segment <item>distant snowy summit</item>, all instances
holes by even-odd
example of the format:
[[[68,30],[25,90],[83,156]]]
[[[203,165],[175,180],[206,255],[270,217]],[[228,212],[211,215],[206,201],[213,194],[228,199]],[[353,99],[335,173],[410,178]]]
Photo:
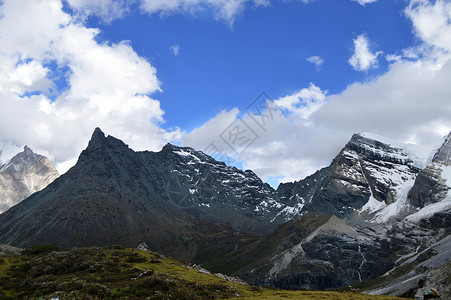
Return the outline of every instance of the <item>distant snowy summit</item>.
[[[12,206],[17,204],[32,194],[43,189],[50,183],[59,177],[59,173],[50,161],[44,156],[34,153],[28,146],[24,146],[23,150],[19,147],[9,142],[0,144],[1,153],[0,151],[0,213],[4,212]]]
[[[11,142],[10,141],[6,142],[1,142],[0,140],[0,168],[5,164],[9,162],[14,156],[23,151],[23,147],[18,146]]]
[[[283,203],[288,205],[277,215],[287,221],[308,212],[318,212],[324,214],[331,214],[341,218],[357,219],[374,223],[384,223],[393,219],[401,219],[424,208],[419,202],[432,204],[438,201],[429,199],[437,196],[434,191],[429,195],[421,195],[421,200],[414,200],[417,198],[411,190],[425,191],[423,176],[429,178],[431,173],[438,174],[437,171],[430,171],[431,165],[444,170],[439,172],[444,176],[439,182],[444,183],[447,171],[447,167],[437,161],[449,159],[449,136],[442,145],[419,146],[392,141],[387,138],[372,134],[354,134],[350,140],[332,161],[330,165],[297,182],[281,184],[277,191]],[[450,184],[450,180],[440,187],[442,194],[447,192]],[[446,198],[441,194],[440,200]]]

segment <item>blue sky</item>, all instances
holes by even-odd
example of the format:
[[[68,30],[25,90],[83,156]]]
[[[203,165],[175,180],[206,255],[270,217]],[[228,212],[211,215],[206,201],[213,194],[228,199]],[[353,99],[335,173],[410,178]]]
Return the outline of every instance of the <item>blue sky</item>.
[[[353,51],[353,39],[365,32],[371,39],[371,48],[389,53],[396,53],[415,43],[410,21],[403,13],[404,1],[380,1],[363,7],[358,2],[329,0],[306,4],[300,1],[276,2],[267,7],[251,7],[236,18],[232,26],[224,20],[216,20],[212,12],[199,12],[164,16],[141,14],[134,11],[128,16],[107,24],[98,17],[91,17],[87,25],[101,29],[100,40],[116,43],[128,39],[136,52],[150,61],[157,69],[163,92],[155,96],[161,101],[165,113],[166,127],[178,126],[189,131],[199,126],[221,110],[236,107],[243,109],[263,91],[274,98],[285,96],[312,82],[331,93],[340,93],[348,84],[375,76],[386,71],[388,64],[382,59],[378,67],[365,72],[356,72],[347,62]],[[306,60],[312,56],[319,56],[325,61],[319,68]],[[180,48],[176,57],[171,49],[174,45]]]
[[[205,151],[214,143],[220,154],[228,158],[231,164],[251,169],[275,187],[279,181],[299,180],[328,164],[355,132],[369,132],[431,150],[451,129],[451,37],[451,5],[450,1],[406,0],[393,1],[377,0],[140,0],[3,0],[0,4],[0,142],[10,141],[18,145],[27,145],[50,158],[62,173],[72,166],[96,127],[125,141],[132,149],[158,151],[167,141]],[[240,127],[247,129],[249,143],[237,145],[225,138],[228,129]],[[271,101],[256,100],[265,108],[259,112],[245,110],[264,91]],[[282,114],[272,115],[263,126],[259,123],[274,107]],[[419,156],[427,157],[427,151]]]

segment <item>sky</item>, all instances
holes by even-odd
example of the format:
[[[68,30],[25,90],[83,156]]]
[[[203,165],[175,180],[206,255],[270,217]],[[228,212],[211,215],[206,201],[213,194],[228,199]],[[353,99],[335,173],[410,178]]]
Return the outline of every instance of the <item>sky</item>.
[[[174,0],[4,0],[0,4],[0,141],[29,146],[37,152],[48,156],[62,174],[74,164],[96,127],[124,141],[133,149],[159,151],[166,142],[193,147],[229,164],[254,171],[264,180],[275,186],[280,182],[299,180],[328,165],[354,133],[369,132],[394,140],[421,146],[437,144],[451,129],[451,1],[417,0]]]

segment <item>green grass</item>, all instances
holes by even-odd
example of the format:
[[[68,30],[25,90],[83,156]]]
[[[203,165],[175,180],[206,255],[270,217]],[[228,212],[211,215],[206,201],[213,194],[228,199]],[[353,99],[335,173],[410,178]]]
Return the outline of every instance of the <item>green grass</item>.
[[[11,255],[0,257],[0,299],[16,298],[27,299],[50,299],[57,296],[62,300],[67,299],[223,299],[338,299],[366,300],[401,299],[392,297],[364,295],[346,292],[287,291],[249,286],[224,280],[216,276],[199,271],[189,264],[151,252],[115,247],[108,248],[76,248],[65,251],[27,251],[21,255]]]

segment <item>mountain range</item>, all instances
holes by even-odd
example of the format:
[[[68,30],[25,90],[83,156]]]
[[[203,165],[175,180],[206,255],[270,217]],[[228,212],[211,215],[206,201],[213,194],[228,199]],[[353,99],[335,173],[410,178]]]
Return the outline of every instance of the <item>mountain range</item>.
[[[168,144],[159,152],[135,152],[121,141],[105,134],[98,127],[94,132],[88,146],[80,155],[76,165],[46,187],[0,215],[0,243],[21,247],[37,244],[55,244],[62,248],[111,245],[134,246],[145,240],[150,249],[199,264],[213,271],[238,276],[250,283],[294,289],[325,289],[354,285],[369,293],[413,296],[432,285],[450,293],[446,275],[451,271],[448,259],[451,255],[451,197],[450,134],[428,159],[417,156],[414,148],[367,134],[355,134],[328,166],[299,181],[281,184],[276,190],[261,180],[254,172],[229,166],[191,148]]]

